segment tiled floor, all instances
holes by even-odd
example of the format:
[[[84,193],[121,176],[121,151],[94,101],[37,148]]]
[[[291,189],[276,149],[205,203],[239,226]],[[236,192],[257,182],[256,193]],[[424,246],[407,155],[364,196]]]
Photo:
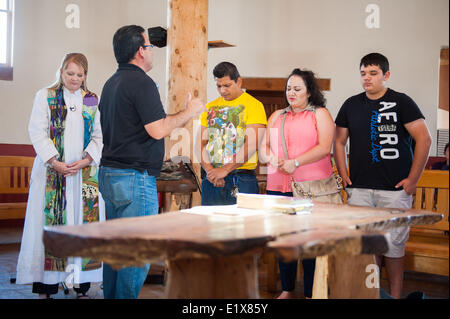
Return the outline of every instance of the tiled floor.
[[[10,278],[14,277],[17,260],[20,248],[21,232],[21,228],[5,228],[0,227],[0,299],[37,299],[38,295],[31,293],[31,285],[20,285],[10,283]],[[413,273],[405,273],[405,277],[403,293],[405,296],[414,291],[423,291],[428,298],[445,299],[449,299],[449,282],[448,277],[430,275]],[[164,298],[164,286],[159,284],[155,284],[145,283],[138,298],[140,299],[160,299]],[[271,299],[276,297],[281,291],[280,281],[278,282],[277,291],[273,293],[267,291],[265,266],[260,262],[259,282],[260,294],[261,298]],[[103,299],[103,294],[100,283],[93,283],[87,294],[93,299]],[[56,299],[72,299],[77,297],[75,293],[71,288],[66,296],[61,285],[58,294],[53,296]],[[296,287],[295,294],[298,299],[303,298],[303,288],[302,281],[298,280]],[[387,284],[386,280],[382,280],[381,285],[383,289],[387,290]]]

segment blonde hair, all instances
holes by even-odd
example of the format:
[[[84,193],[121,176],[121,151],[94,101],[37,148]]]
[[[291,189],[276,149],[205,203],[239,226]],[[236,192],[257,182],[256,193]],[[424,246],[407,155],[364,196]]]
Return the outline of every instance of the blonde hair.
[[[81,53],[67,53],[63,59],[59,68],[56,73],[56,81],[51,85],[50,89],[61,89],[64,84],[62,78],[62,71],[66,69],[69,63],[73,62],[83,69],[85,77],[82,84],[81,83],[81,88],[89,92],[87,85],[88,62],[86,56]]]

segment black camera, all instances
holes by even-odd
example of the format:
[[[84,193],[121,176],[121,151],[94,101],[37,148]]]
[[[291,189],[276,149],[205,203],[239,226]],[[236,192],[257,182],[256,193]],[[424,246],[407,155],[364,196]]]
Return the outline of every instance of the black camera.
[[[157,27],[148,28],[148,36],[151,44],[152,44],[160,48],[165,47],[167,44],[167,30],[159,26]]]

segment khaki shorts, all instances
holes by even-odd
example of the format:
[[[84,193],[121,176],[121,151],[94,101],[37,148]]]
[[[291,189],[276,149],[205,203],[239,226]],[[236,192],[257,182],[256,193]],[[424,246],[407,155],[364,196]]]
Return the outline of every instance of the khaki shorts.
[[[412,195],[408,195],[404,190],[396,191],[376,190],[372,189],[352,188],[347,188],[348,198],[347,204],[351,205],[368,206],[372,207],[385,208],[411,209],[413,200]],[[409,238],[409,226],[401,226],[389,230],[386,235],[388,246],[388,251],[383,255],[392,258],[402,258],[405,254],[405,245]]]

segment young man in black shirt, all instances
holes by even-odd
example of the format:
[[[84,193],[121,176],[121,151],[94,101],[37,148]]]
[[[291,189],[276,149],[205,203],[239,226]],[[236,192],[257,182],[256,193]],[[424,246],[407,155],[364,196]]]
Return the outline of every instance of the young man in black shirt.
[[[164,155],[164,138],[175,128],[184,126],[189,120],[196,117],[206,110],[202,100],[188,98],[185,110],[172,115],[165,114],[156,85],[146,73],[152,69],[152,47],[143,27],[132,25],[123,27],[116,31],[113,40],[114,53],[119,66],[116,72],[104,85],[99,106],[104,144],[99,172],[99,189],[105,201],[107,219],[152,215],[158,213],[158,205],[156,179],[159,176]],[[129,267],[116,271],[104,263],[103,276],[103,288],[105,300],[110,298],[133,299],[137,298],[149,270],[149,265],[142,267]]]
[[[410,209],[412,204],[412,195],[415,191],[417,182],[426,164],[431,143],[431,138],[422,113],[414,101],[405,94],[394,91],[385,85],[390,76],[388,59],[379,53],[371,53],[362,58],[360,65],[361,82],[365,92],[349,98],[342,106],[336,118],[336,135],[334,147],[334,155],[337,167],[349,195],[348,204],[353,205]],[[405,245],[409,237],[409,227],[396,227],[387,234],[388,250],[383,256],[376,257],[379,268],[384,258],[391,294],[394,298],[400,298],[403,284],[403,264]],[[348,138],[350,141],[350,152],[349,156],[350,176],[348,176],[345,149]],[[416,148],[411,148],[414,139]]]

